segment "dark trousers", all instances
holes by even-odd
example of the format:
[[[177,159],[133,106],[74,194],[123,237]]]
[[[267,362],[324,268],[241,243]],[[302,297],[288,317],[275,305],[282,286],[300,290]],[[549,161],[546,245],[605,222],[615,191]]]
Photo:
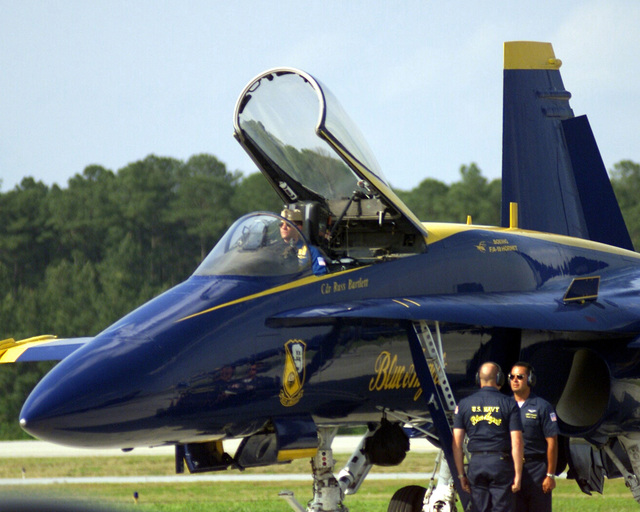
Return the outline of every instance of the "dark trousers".
[[[542,461],[533,460],[531,461],[525,461],[523,469],[522,483],[520,492],[516,493],[516,512],[552,512],[552,493],[543,493],[542,484],[547,474],[547,464],[546,460]]]
[[[469,463],[468,476],[471,489],[471,497],[475,512],[512,512],[514,508],[514,494],[511,489],[515,475],[512,457],[504,457],[497,453],[489,454],[473,454]]]

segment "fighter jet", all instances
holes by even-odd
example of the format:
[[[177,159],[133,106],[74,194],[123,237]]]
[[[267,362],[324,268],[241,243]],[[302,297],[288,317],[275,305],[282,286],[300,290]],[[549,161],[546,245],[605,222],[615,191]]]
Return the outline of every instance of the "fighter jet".
[[[456,488],[463,505],[468,502],[451,467],[451,419],[457,401],[475,391],[474,375],[481,362],[492,360],[506,368],[521,359],[535,366],[539,383],[535,391],[555,406],[561,433],[559,473],[566,468],[584,492],[602,491],[605,478],[625,477],[635,499],[640,501],[640,298],[640,256],[634,250],[587,119],[573,114],[559,71],[561,64],[549,43],[511,42],[504,46],[503,193],[502,226],[421,222],[394,193],[363,137],[326,86],[306,72],[291,68],[271,69],[253,78],[241,93],[235,108],[234,135],[282,199],[282,212],[255,212],[237,220],[187,280],[137,309],[91,338],[61,340],[48,337],[2,343],[1,361],[61,360],[34,389],[21,410],[20,425],[34,437],[68,446],[130,449],[142,446],[175,446],[177,471],[205,472],[283,463],[301,457],[312,459],[314,497],[305,508],[314,511],[346,510],[346,496],[357,491],[373,464],[400,464],[408,448],[408,436],[423,436],[444,452],[440,485],[433,491],[419,485],[401,489],[391,499],[390,510],[422,510],[425,502],[453,508]],[[331,444],[339,427],[364,426],[365,435],[344,468],[335,475]],[[242,439],[236,453],[226,453],[226,440]],[[295,510],[305,510],[292,495],[284,496]]]

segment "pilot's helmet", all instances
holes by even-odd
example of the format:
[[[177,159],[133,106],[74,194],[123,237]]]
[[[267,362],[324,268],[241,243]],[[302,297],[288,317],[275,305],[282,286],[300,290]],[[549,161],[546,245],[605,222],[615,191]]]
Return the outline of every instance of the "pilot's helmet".
[[[285,209],[281,212],[281,216],[287,220],[296,223],[303,223],[303,216],[301,211],[297,209],[294,210],[290,209]]]

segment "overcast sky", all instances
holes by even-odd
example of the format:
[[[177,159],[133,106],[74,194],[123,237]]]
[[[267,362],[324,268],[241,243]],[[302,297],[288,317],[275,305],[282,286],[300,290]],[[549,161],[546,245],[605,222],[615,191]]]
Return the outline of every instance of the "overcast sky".
[[[449,183],[459,180],[459,166],[475,162],[489,179],[500,177],[503,41],[531,40],[552,42],[576,116],[587,113],[607,168],[626,158],[640,163],[640,3],[635,0],[505,2],[404,0],[242,1],[117,1],[58,1],[0,0],[0,177],[3,191],[12,189],[26,176],[65,187],[69,178],[94,163],[115,171],[150,154],[184,159],[203,152],[215,155],[231,170],[253,173],[256,168],[231,135],[235,100],[250,79],[268,68],[286,66],[304,69],[328,86],[363,132],[392,186],[410,190],[428,176]]]

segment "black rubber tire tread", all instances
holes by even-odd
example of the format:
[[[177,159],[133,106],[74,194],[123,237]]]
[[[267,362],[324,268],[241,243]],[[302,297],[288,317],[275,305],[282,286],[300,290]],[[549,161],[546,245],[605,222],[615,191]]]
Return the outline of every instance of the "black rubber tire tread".
[[[390,501],[387,512],[422,512],[424,498],[427,488],[420,486],[413,485],[404,487],[395,492]]]

